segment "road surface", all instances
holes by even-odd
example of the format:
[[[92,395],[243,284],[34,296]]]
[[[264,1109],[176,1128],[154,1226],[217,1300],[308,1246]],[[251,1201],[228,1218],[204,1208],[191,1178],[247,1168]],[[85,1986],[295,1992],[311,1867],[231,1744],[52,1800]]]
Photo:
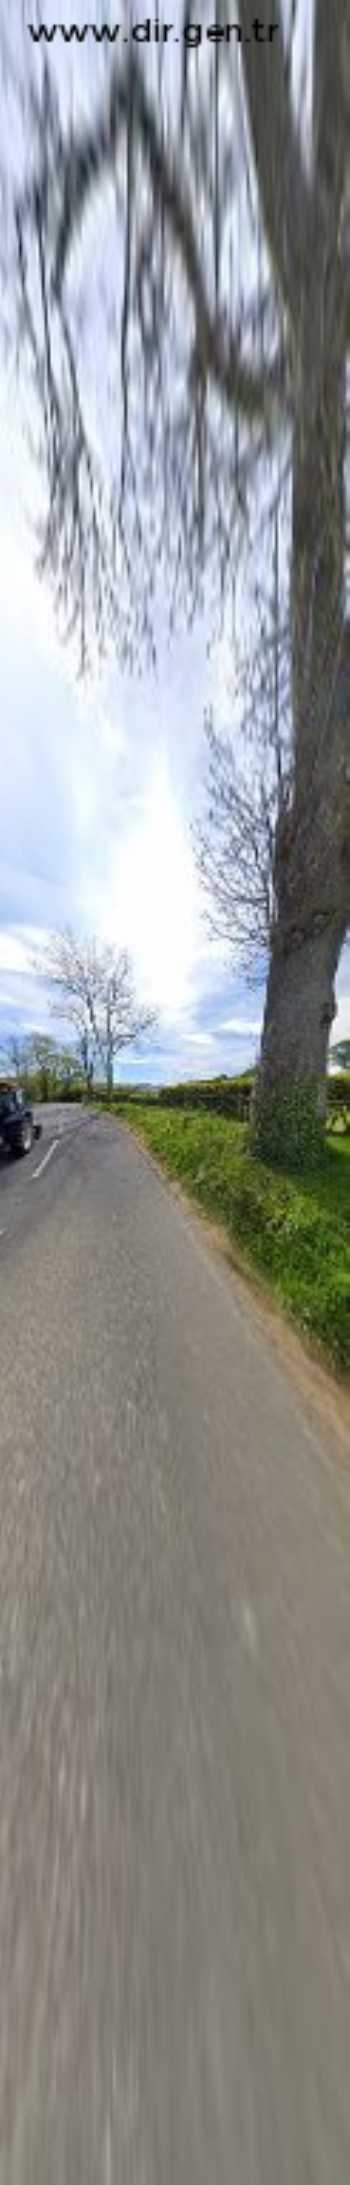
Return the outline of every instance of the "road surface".
[[[132,1139],[109,1119],[57,1110],[27,1162],[0,1169],[0,1965],[0,2185],[350,2185],[350,1475],[312,1427],[256,1320],[255,1305],[210,1253],[207,1244]]]

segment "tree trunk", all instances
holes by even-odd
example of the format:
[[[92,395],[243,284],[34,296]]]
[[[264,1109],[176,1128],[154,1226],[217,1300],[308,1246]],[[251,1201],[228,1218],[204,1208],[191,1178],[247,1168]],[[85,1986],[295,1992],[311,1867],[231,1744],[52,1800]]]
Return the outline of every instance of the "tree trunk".
[[[319,1159],[323,1139],[326,1108],[326,1079],[329,1036],[336,1009],[334,985],[341,944],[344,937],[343,928],[326,921],[323,928],[283,951],[279,935],[272,953],[268,982],[260,1063],[254,1109],[254,1134],[257,1147],[262,1156],[301,1166]]]
[[[344,621],[344,566],[345,562],[344,455],[345,405],[343,365],[333,360],[331,373],[325,374],[318,402],[311,409],[307,386],[295,428],[293,462],[292,601],[294,748],[294,786],[290,811],[282,813],[277,831],[275,855],[276,922],[272,940],[261,1055],[254,1106],[254,1133],[257,1146],[265,1156],[305,1164],[319,1155],[326,1104],[326,1076],[329,1033],[335,1013],[334,984],[340,953],[350,921],[350,629]]]

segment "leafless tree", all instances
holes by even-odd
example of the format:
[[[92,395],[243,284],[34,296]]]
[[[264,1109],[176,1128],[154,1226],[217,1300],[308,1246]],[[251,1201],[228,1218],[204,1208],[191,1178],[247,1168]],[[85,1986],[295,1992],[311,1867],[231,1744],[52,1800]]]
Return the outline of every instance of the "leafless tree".
[[[44,973],[54,991],[53,1006],[54,1012],[72,1024],[78,1037],[80,1054],[87,1090],[91,1089],[96,1061],[100,1062],[105,1073],[108,1091],[112,1089],[116,1054],[127,1045],[132,1044],[155,1024],[155,1012],[137,1005],[130,959],[125,950],[118,953],[112,948],[99,949],[95,940],[81,940],[70,930],[52,936],[45,955]]]
[[[65,931],[52,935],[45,951],[42,966],[42,974],[52,993],[51,1005],[53,1014],[71,1024],[76,1035],[79,1056],[87,1090],[91,1089],[98,1046],[98,1010],[100,991],[100,968],[96,943],[92,940],[79,939],[68,926]]]
[[[109,50],[102,89],[89,119],[63,121],[53,54],[37,44],[31,98],[31,140],[24,184],[13,196],[19,342],[29,356],[39,403],[48,495],[41,550],[84,647],[91,603],[100,629],[106,613],[121,648],[129,645],[131,629],[152,639],[152,597],[158,565],[167,570],[171,614],[184,600],[190,612],[201,603],[210,566],[217,571],[223,597],[232,591],[242,526],[261,521],[276,493],[276,473],[290,473],[291,619],[293,719],[293,796],[278,822],[275,858],[275,900],[259,1084],[261,1143],[268,1144],[270,1108],[280,1101],[282,1141],[285,1134],[284,1100],[293,1086],[308,1084],[314,1122],[323,1110],[336,969],[349,922],[350,886],[349,629],[346,618],[347,525],[345,463],[348,440],[346,373],[350,334],[350,24],[348,0],[313,0],[312,10],[285,0],[279,26],[269,38],[270,4],[261,0],[257,34],[250,0],[237,0],[237,27],[230,30],[225,0],[213,26],[203,0],[200,54],[185,4],[178,65],[165,44],[149,54],[130,39]],[[114,360],[113,441],[107,428],[91,436],[78,299],[89,213],[102,193],[116,223],[108,297]],[[308,82],[303,83],[299,61],[303,28],[312,45]],[[122,568],[130,574],[129,607],[122,616]],[[115,325],[119,331],[119,393],[116,401]]]
[[[194,824],[193,833],[196,863],[207,906],[207,922],[212,933],[226,940],[254,984],[265,979],[278,913],[276,882],[276,847],[279,829],[291,806],[293,783],[292,742],[291,669],[288,615],[285,599],[280,597],[279,564],[279,522],[277,509],[274,530],[272,582],[256,586],[249,619],[250,636],[237,654],[231,701],[235,722],[234,734],[216,730],[212,711],[206,714],[205,729],[208,760],[204,819]]]
[[[111,948],[105,950],[100,959],[100,983],[97,1016],[97,1034],[98,1050],[105,1073],[108,1091],[112,1089],[114,1074],[114,1062],[118,1053],[127,1045],[135,1044],[145,1033],[153,1029],[156,1021],[155,1012],[146,1007],[142,1009],[136,1001],[131,963],[127,951],[118,954]]]
[[[205,730],[209,762],[206,787],[207,805],[205,820],[193,829],[197,868],[207,903],[207,921],[213,936],[223,938],[253,981],[266,976],[266,965],[276,914],[275,855],[277,805],[274,771],[271,763],[264,768],[261,761],[250,767],[238,763],[234,742],[216,729],[210,712],[206,717]]]

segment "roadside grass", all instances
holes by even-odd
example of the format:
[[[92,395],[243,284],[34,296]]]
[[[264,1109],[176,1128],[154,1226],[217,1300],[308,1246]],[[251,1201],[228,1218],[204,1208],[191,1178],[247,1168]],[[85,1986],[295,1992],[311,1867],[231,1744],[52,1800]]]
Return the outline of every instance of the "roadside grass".
[[[215,1114],[161,1109],[161,1103],[136,1107],[124,1101],[118,1111],[173,1177],[177,1177],[188,1192],[212,1218],[222,1223],[232,1242],[238,1241],[247,1263],[267,1281],[275,1298],[334,1366],[343,1372],[350,1370],[350,1139],[338,1137],[328,1141],[320,1170],[297,1178],[286,1170],[269,1168],[251,1157],[246,1126]]]

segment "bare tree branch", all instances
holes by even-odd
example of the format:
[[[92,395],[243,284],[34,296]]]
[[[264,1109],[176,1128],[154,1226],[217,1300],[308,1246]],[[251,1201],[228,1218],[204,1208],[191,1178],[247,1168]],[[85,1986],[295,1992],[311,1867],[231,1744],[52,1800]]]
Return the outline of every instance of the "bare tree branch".
[[[71,1022],[78,1036],[87,1085],[91,1082],[97,1057],[102,1064],[109,1088],[113,1083],[113,1067],[116,1054],[127,1045],[132,1044],[147,1031],[153,1030],[156,1020],[154,1010],[137,1005],[130,959],[127,951],[116,952],[113,948],[98,948],[95,940],[79,939],[68,927],[65,932],[53,935],[46,949],[41,973],[53,991],[52,1012]]]
[[[62,210],[58,229],[53,276],[53,293],[59,301],[69,253],[94,189],[99,185],[107,168],[113,171],[119,128],[129,118],[131,106],[156,200],[166,218],[185,273],[194,314],[197,361],[204,379],[210,378],[231,407],[235,401],[248,421],[267,419],[286,399],[286,374],[283,354],[259,372],[243,357],[239,336],[221,326],[215,308],[210,307],[197,243],[190,201],[180,177],[179,169],[171,158],[140,68],[134,59],[125,74],[114,70],[107,116],[104,110],[93,131],[89,130],[62,150],[64,180]]]
[[[281,610],[276,515],[272,593],[257,589],[254,614],[254,640],[245,645],[240,657],[233,692],[237,725],[235,737],[216,732],[211,712],[206,716],[205,731],[209,763],[206,787],[206,810],[204,823],[194,824],[193,835],[197,870],[206,901],[209,930],[227,941],[253,981],[264,975],[277,917],[277,843],[291,811],[292,777],[291,664],[286,600]]]
[[[337,248],[340,213],[347,171],[349,166],[350,94],[350,32],[347,0],[332,0],[331,10],[326,0],[315,0],[314,27],[314,133],[315,155],[315,189],[321,193],[321,202],[325,207],[330,228],[330,249]]]
[[[261,208],[275,277],[294,326],[298,328],[302,295],[308,272],[313,231],[312,200],[303,167],[301,147],[294,124],[288,75],[281,33],[269,42],[268,36],[271,14],[269,0],[262,0],[260,14],[265,30],[265,40],[257,44],[251,35],[251,0],[239,0],[244,78]]]

